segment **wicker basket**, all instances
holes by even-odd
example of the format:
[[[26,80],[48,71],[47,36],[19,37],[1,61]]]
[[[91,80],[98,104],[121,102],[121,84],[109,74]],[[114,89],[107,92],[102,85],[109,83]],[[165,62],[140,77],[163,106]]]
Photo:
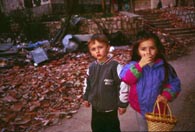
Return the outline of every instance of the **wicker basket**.
[[[169,131],[173,130],[173,129],[175,126],[177,121],[176,118],[172,116],[172,113],[170,108],[168,104],[165,104],[164,107],[164,112],[165,113],[161,114],[159,104],[158,102],[155,102],[154,109],[153,107],[153,112],[151,113],[146,113],[145,115],[148,126],[148,131],[152,132],[157,131]],[[156,113],[154,112],[157,105],[158,113]],[[168,107],[168,113],[165,112]]]

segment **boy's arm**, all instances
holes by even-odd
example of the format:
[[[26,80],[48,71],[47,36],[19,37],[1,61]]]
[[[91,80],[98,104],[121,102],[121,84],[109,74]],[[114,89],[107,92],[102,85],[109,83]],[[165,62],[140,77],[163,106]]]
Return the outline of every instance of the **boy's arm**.
[[[83,101],[84,99],[83,104],[85,107],[90,107],[90,104],[88,100],[88,95],[89,91],[88,93],[89,89],[89,85],[88,82],[89,84],[88,77],[88,69],[87,72],[87,76],[84,81],[83,94]]]
[[[122,108],[126,108],[128,105],[128,97],[129,89],[129,85],[128,85],[124,82],[121,81],[120,85],[119,94],[119,99],[118,106]],[[118,77],[122,69],[122,65],[119,64],[117,67],[117,71]]]
[[[89,83],[88,79],[89,75],[89,69],[87,69],[87,76],[84,81],[83,94],[83,99],[86,101],[88,101],[88,95],[89,91],[90,87],[89,89]]]

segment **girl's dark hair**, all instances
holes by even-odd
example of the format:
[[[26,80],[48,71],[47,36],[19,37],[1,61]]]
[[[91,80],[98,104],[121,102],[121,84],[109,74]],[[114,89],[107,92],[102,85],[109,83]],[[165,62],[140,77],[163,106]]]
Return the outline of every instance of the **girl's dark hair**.
[[[165,60],[164,53],[165,55],[165,51],[164,47],[161,42],[157,35],[151,32],[143,30],[143,31],[138,32],[136,36],[136,40],[133,47],[132,58],[132,60],[137,61],[138,61],[142,58],[141,57],[138,52],[138,49],[141,42],[151,39],[153,40],[157,48],[158,53],[157,54],[157,58],[163,58],[161,59]]]
[[[156,58],[160,58],[164,61],[165,73],[164,83],[168,81],[169,71],[170,71],[176,75],[176,73],[174,69],[167,61],[165,57],[165,51],[164,47],[159,38],[156,34],[149,31],[141,30],[143,31],[139,31],[136,36],[136,40],[133,46],[132,57],[132,61],[138,61],[142,58],[141,57],[138,52],[138,49],[141,42],[145,41],[150,39],[153,40],[157,48],[157,54]]]

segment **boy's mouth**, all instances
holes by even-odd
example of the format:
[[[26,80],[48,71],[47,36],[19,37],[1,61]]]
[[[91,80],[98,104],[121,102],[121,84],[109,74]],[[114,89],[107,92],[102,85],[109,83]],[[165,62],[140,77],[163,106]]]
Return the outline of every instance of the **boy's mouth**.
[[[97,57],[100,57],[102,55],[98,54],[97,53]]]

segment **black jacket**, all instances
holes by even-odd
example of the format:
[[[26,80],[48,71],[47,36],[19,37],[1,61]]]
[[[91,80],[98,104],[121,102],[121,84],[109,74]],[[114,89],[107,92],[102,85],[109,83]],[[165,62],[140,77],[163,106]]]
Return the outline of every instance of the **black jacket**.
[[[120,101],[119,94],[120,96],[119,92],[121,87],[121,81],[119,77],[119,73],[117,73],[117,68],[119,64],[117,61],[111,60],[103,64],[100,64],[95,61],[89,66],[89,70],[87,79],[86,80],[86,88],[84,92],[83,98],[91,103],[94,109],[95,109],[98,111],[103,112],[111,110],[115,110],[119,107],[127,107],[128,103],[128,101],[124,102]],[[120,92],[120,93],[124,93],[122,92]],[[128,93],[129,92],[125,93],[128,94]]]

